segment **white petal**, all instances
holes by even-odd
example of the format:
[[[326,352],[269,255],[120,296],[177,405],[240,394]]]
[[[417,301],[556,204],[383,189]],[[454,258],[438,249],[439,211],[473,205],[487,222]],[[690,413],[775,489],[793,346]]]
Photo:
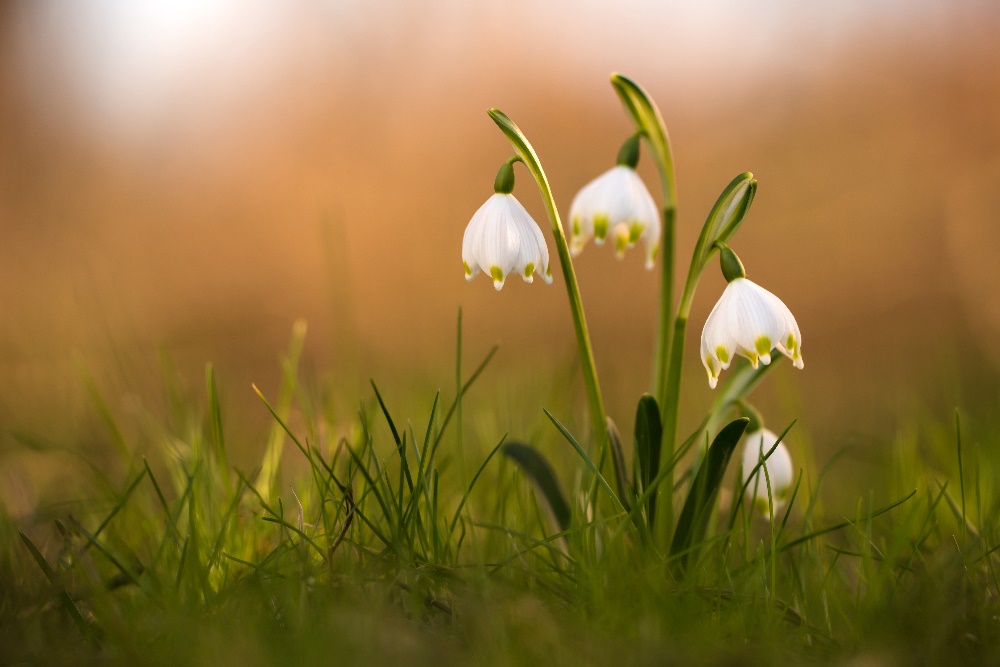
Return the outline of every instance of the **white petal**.
[[[778,437],[768,429],[761,429],[746,435],[742,460],[743,478],[744,485],[749,480],[748,491],[753,499],[760,500],[766,505],[768,494],[767,483],[770,479],[772,502],[775,508],[780,506],[794,481],[794,469],[789,451],[782,441],[766,460],[763,467],[767,468],[767,478],[763,473],[762,467],[751,480],[751,473],[760,460],[774,445]]]

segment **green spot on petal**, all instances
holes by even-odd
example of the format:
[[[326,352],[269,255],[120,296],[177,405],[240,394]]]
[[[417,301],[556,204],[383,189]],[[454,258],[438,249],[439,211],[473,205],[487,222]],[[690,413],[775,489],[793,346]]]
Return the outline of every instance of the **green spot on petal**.
[[[609,218],[605,215],[594,215],[594,230],[595,238],[602,241],[606,238],[608,232],[609,222]]]
[[[789,334],[787,338],[786,344],[785,346],[790,354],[794,354],[797,344],[794,334]]]
[[[628,246],[628,237],[625,235],[616,235],[615,240],[615,245],[616,251],[619,255],[623,255]]]
[[[504,278],[504,274],[500,267],[496,266],[490,266],[490,274],[494,281],[499,282],[503,282]]]
[[[773,347],[773,345],[769,337],[765,336],[759,336],[755,342],[755,348],[758,354],[763,356],[768,355]]]
[[[529,263],[525,266],[524,273],[524,277],[528,278],[532,277],[533,273],[534,273],[535,267],[533,263]]]
[[[464,266],[465,275],[468,277],[472,275],[472,271],[471,268],[467,262],[463,262]]]
[[[629,228],[629,244],[633,244],[639,239],[641,235],[644,230],[644,225],[638,222],[632,222]]]
[[[572,223],[572,230],[575,237],[581,234],[581,224],[579,216],[574,216]]]
[[[705,357],[705,363],[711,375],[715,376],[716,372],[714,360],[711,356],[707,356],[709,357]]]
[[[766,482],[762,480],[764,497],[758,497],[754,499],[753,504],[755,508],[760,514],[767,515],[769,512],[769,506],[768,499],[766,496]]]
[[[729,354],[727,349],[723,346],[716,347],[716,356],[720,362],[720,363],[725,364],[729,362]]]

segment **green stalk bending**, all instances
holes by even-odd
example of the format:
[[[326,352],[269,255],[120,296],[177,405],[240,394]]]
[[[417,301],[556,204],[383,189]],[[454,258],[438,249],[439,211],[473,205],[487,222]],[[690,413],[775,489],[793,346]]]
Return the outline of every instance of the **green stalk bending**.
[[[607,442],[607,419],[597,376],[593,353],[579,289],[565,234],[550,187],[537,155],[524,135],[513,121],[500,110],[491,108],[488,113],[511,143],[515,151],[534,177],[550,220],[569,299],[587,394],[589,410],[593,428],[598,443],[599,461],[604,461]]]
[[[661,461],[667,462],[672,459],[675,447],[685,334],[696,287],[702,272],[716,249],[714,243],[727,241],[737,230],[752,202],[756,189],[756,183],[750,172],[737,175],[721,194],[711,211],[697,241],[674,321],[661,410],[663,415],[663,434]],[[672,527],[672,506],[673,476],[671,471],[660,488],[663,495],[662,511],[657,518],[658,533],[663,536],[669,535]]]

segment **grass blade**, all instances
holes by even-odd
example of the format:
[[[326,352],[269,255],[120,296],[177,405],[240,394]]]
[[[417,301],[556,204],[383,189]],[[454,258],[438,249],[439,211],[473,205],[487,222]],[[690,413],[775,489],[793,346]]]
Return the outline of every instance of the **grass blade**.
[[[500,449],[507,438],[507,434],[505,434],[491,451],[478,469],[471,482],[465,491],[461,499],[451,522],[449,529],[448,539],[453,532],[461,512],[472,490],[481,474],[486,466],[496,453]]]

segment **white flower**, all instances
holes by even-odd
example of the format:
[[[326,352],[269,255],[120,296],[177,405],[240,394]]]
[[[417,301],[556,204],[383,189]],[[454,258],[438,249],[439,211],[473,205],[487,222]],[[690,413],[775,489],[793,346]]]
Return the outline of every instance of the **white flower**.
[[[651,269],[655,262],[660,236],[660,221],[658,211],[652,197],[641,179],[633,168],[619,164],[584,186],[574,198],[570,208],[570,217],[572,232],[570,247],[573,254],[579,254],[589,239],[593,236],[597,245],[602,245],[609,234],[613,240],[618,258],[622,257],[626,249],[642,238],[646,249],[646,266]]]
[[[768,510],[768,478],[770,482],[772,504],[776,509],[783,503],[794,481],[794,473],[792,461],[788,450],[782,441],[757,471],[747,488],[752,497],[754,505],[762,509],[765,514]],[[745,485],[751,478],[751,473],[760,461],[761,457],[767,454],[777,440],[777,436],[769,430],[763,428],[745,436],[745,442],[742,461],[743,479]],[[764,467],[767,471],[767,476],[764,475]]]
[[[796,368],[803,368],[800,331],[795,319],[783,302],[771,293],[744,277],[732,279],[706,320],[701,336],[701,357],[708,374],[710,387],[715,388],[721,371],[728,368],[736,354],[746,357],[755,369],[760,361],[766,365],[770,363],[772,350],[776,348],[791,359]]]
[[[506,277],[511,271],[516,271],[526,282],[531,283],[535,273],[540,273],[547,284],[552,282],[548,250],[540,228],[512,194],[494,193],[474,214],[464,233],[462,254],[466,279],[471,281],[480,270],[487,272],[492,278],[497,291],[502,288]]]

